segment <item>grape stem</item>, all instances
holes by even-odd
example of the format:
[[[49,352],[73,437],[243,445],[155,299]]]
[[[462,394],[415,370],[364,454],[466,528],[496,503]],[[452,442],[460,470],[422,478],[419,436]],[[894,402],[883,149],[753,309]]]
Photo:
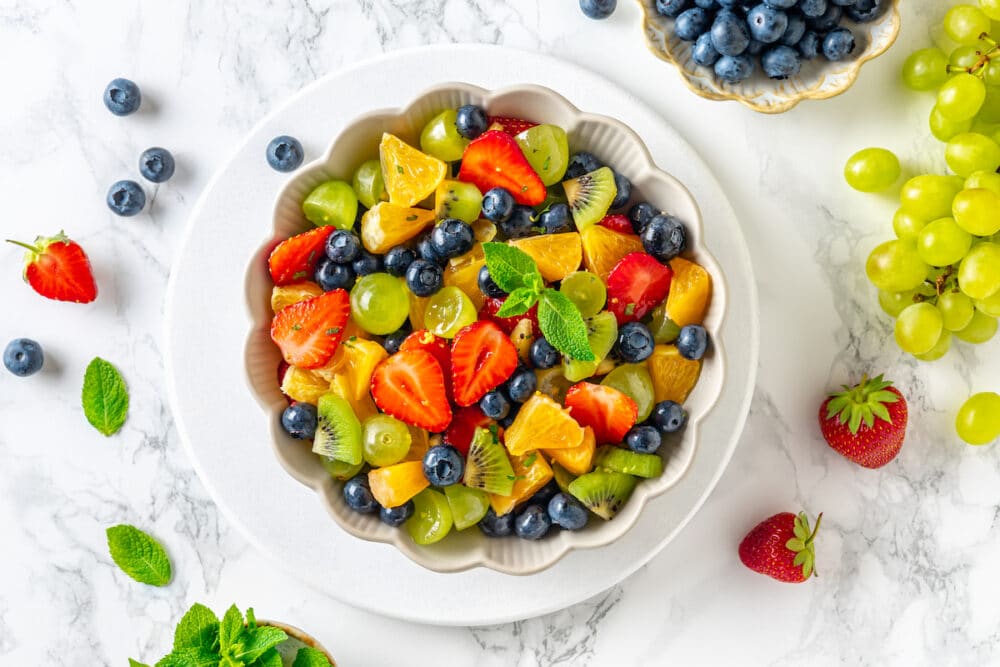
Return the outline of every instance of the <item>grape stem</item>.
[[[1000,44],[991,38],[989,34],[984,32],[979,37],[980,41],[984,42],[990,46],[990,50],[985,53],[977,50],[976,54],[979,58],[974,64],[969,67],[964,67],[957,65],[948,65],[946,69],[948,73],[964,72],[978,76],[983,77],[987,65],[995,58],[1000,58]]]

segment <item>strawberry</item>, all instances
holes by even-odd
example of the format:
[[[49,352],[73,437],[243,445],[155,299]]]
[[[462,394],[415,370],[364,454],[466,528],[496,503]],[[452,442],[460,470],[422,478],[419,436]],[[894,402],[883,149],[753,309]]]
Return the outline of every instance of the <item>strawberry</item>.
[[[570,415],[583,427],[589,426],[593,429],[597,443],[621,444],[626,434],[636,422],[639,410],[633,399],[617,389],[584,381],[570,387],[566,393],[565,404],[570,411]]]
[[[502,131],[511,135],[516,135],[539,124],[515,117],[493,116],[489,116],[489,129]]]
[[[433,432],[443,431],[452,420],[452,412],[445,390],[445,377],[440,365],[433,355],[423,350],[399,351],[379,363],[373,372],[371,384],[371,393],[378,408],[383,412],[414,426]]]
[[[536,206],[544,201],[547,195],[546,187],[524,156],[520,148],[512,136],[502,131],[493,130],[486,132],[469,144],[464,153],[459,173],[458,180],[475,184],[483,193],[495,187],[502,187],[510,192],[518,204]]]
[[[324,256],[326,240],[334,230],[334,226],[322,226],[289,238],[278,245],[271,253],[268,260],[270,274],[275,285],[280,286],[303,280],[311,280],[318,261]]]
[[[453,339],[452,354],[452,382],[455,402],[461,406],[468,406],[473,404],[489,391],[503,383],[512,375],[518,364],[517,350],[506,334],[493,322],[480,320],[460,330]]]
[[[538,320],[538,311],[537,304],[533,305],[525,314],[507,317],[497,317],[496,314],[505,302],[506,297],[497,298],[491,297],[485,297],[483,306],[480,310],[478,315],[480,320],[488,320],[494,322],[501,330],[510,335],[521,320],[528,319],[532,322],[533,328],[533,334],[537,335],[540,331]]]
[[[635,232],[631,222],[628,217],[622,214],[609,214],[597,223],[606,228],[619,233],[633,235]]]
[[[425,329],[415,331],[408,335],[398,349],[403,351],[412,350],[422,350],[431,354],[439,363],[446,379],[451,376],[451,349],[449,343],[446,339],[439,337]],[[446,383],[446,392],[450,401],[452,398],[452,389],[450,383]]]
[[[96,299],[97,289],[87,255],[79,245],[62,232],[52,237],[37,237],[34,245],[8,240],[8,242],[25,248],[29,251],[25,257],[24,280],[40,295],[48,299],[80,303],[90,303]]]
[[[610,271],[607,281],[607,309],[615,314],[619,325],[632,321],[639,321],[668,296],[673,275],[671,267],[662,264],[646,252],[633,252],[622,258]]]
[[[746,535],[739,546],[739,558],[748,568],[783,582],[800,583],[808,579],[814,572],[814,539],[821,524],[822,512],[817,518],[815,528],[810,532],[808,517],[803,512],[797,516],[787,511],[775,515],[761,522]]]
[[[443,435],[444,442],[456,448],[464,457],[468,454],[473,436],[476,428],[481,427],[486,428],[494,422],[483,413],[477,405],[471,405],[459,409],[455,414],[451,423]]]
[[[865,377],[854,387],[844,385],[842,392],[833,394],[824,401],[819,411],[819,421],[822,433],[829,446],[853,462],[868,468],[879,468],[889,463],[898,455],[904,440],[908,416],[907,403],[902,393],[880,375],[872,380]]]
[[[350,312],[349,293],[342,289],[338,289],[283,308],[272,320],[271,337],[281,351],[284,359],[288,364],[306,369],[318,368],[326,364],[332,357],[341,340]]]

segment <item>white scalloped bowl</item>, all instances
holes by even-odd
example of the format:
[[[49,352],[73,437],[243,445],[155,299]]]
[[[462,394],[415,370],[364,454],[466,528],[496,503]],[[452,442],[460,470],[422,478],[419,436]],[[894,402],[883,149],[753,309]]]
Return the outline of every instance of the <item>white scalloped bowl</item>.
[[[614,119],[583,113],[553,91],[539,86],[520,86],[491,92],[477,87],[458,83],[438,86],[422,94],[406,107],[368,113],[344,128],[323,157],[300,168],[278,194],[274,212],[274,231],[248,263],[246,283],[250,333],[245,348],[246,371],[251,390],[271,419],[271,432],[266,434],[281,465],[297,480],[313,489],[340,527],[361,539],[390,544],[419,565],[438,572],[454,572],[480,566],[509,574],[526,575],[548,568],[571,550],[600,547],[617,539],[632,527],[647,501],[666,492],[685,474],[698,444],[699,424],[718,399],[725,376],[725,353],[720,344],[728,293],[723,271],[704,244],[701,213],[690,193],[673,177],[657,168],[644,144],[632,130]],[[689,427],[661,447],[665,465],[662,477],[641,482],[621,512],[611,522],[593,518],[582,532],[555,531],[542,541],[486,538],[478,529],[454,532],[436,545],[416,546],[405,530],[385,526],[376,516],[354,513],[346,504],[341,493],[342,483],[332,480],[306,442],[291,439],[280,426],[280,415],[287,404],[277,385],[276,371],[281,355],[269,337],[271,280],[266,269],[266,257],[277,243],[312,226],[302,215],[301,202],[316,185],[330,179],[350,180],[358,164],[377,155],[382,132],[390,132],[415,145],[424,124],[441,110],[469,103],[481,104],[490,114],[515,116],[558,125],[567,130],[572,151],[589,150],[627,176],[633,184],[633,200],[645,199],[686,222],[690,249],[686,255],[705,267],[713,277],[714,297],[704,324],[716,343],[706,357],[700,381],[685,405],[690,414]]]

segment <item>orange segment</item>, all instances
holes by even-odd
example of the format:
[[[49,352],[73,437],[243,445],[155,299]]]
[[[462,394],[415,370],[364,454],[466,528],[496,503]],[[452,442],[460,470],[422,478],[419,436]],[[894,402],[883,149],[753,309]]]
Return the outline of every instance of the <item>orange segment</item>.
[[[369,395],[372,374],[376,365],[389,355],[380,344],[373,341],[358,339],[345,339],[338,348],[330,364],[316,372],[327,376],[331,384],[336,376],[343,375],[346,379],[346,384],[349,394],[343,397],[349,401],[357,401]]]
[[[534,452],[521,456],[512,456],[510,459],[516,479],[511,496],[490,495],[490,501],[496,515],[504,515],[513,510],[517,505],[531,497],[553,477],[552,469],[542,456]]]
[[[336,374],[330,383],[328,390],[339,396],[348,402],[359,421],[363,421],[369,417],[373,416],[379,412],[370,394],[366,394],[356,399],[353,395],[353,389],[349,377],[345,374]]]
[[[590,271],[600,276],[601,280],[606,283],[610,271],[624,256],[632,252],[640,252],[645,251],[638,236],[616,232],[599,225],[593,225],[580,232],[582,244],[584,266]]]
[[[582,444],[578,447],[562,449],[548,449],[542,450],[553,462],[559,464],[573,475],[580,475],[590,472],[596,448],[596,439],[593,429],[585,426],[585,435]]]
[[[409,294],[410,300],[409,317],[411,325],[414,330],[426,329],[424,317],[430,297],[419,297],[410,292]]]
[[[403,207],[412,207],[433,194],[446,175],[447,167],[443,161],[425,154],[391,134],[385,133],[382,138],[379,150],[386,191],[392,204]]]
[[[652,378],[656,402],[670,400],[680,403],[684,402],[696,384],[700,375],[701,365],[700,361],[687,360],[680,355],[676,346],[672,345],[656,345],[653,353],[647,361],[647,366]]]
[[[510,245],[517,247],[533,258],[544,279],[549,282],[559,281],[578,269],[582,260],[582,248],[580,234],[573,232],[568,233],[548,234],[509,241]]]
[[[430,437],[428,432],[424,429],[410,425],[407,425],[411,435],[411,444],[409,450],[403,461],[422,461],[424,456],[430,447]]]
[[[520,455],[534,449],[557,449],[579,447],[584,440],[584,429],[569,415],[569,411],[546,395],[537,392],[521,408],[510,427],[505,432],[504,437],[507,450],[513,455]]]
[[[361,226],[361,242],[369,252],[383,254],[393,247],[412,239],[435,220],[435,213],[423,209],[402,207],[382,201],[363,215]]]
[[[271,305],[272,311],[276,314],[281,310],[286,307],[324,293],[322,289],[319,285],[310,281],[305,281],[283,286],[275,286],[272,291],[271,300]]]
[[[292,366],[286,371],[281,388],[283,393],[296,401],[317,405],[320,396],[330,391],[330,382],[317,372]]]
[[[712,282],[710,274],[701,266],[678,256],[669,263],[674,272],[666,304],[666,310],[669,317],[680,327],[692,324],[699,324],[703,322],[712,294]]]
[[[404,504],[424,489],[428,487],[429,483],[423,472],[423,465],[421,461],[407,461],[387,467],[372,470],[367,474],[372,493],[377,501],[384,507],[389,508],[397,507]]]

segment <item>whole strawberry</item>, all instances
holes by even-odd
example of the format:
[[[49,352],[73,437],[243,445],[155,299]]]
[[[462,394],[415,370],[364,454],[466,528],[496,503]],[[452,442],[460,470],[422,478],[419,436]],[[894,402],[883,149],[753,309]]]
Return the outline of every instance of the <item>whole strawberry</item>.
[[[79,245],[61,233],[51,237],[37,237],[34,245],[7,240],[11,243],[27,249],[25,260],[24,279],[38,294],[49,299],[80,303],[88,303],[96,300],[97,290],[87,255]]]
[[[803,512],[796,516],[788,511],[774,515],[760,523],[748,533],[739,546],[739,555],[741,560],[748,568],[783,582],[798,583],[806,581],[813,574],[815,561],[814,540],[820,526],[822,513],[817,518],[815,528],[810,532],[808,517]]]
[[[844,391],[832,394],[821,406],[818,415],[822,433],[829,446],[853,462],[868,468],[879,468],[893,460],[901,449],[905,435],[908,413],[905,397],[880,375],[872,380],[865,376],[855,387],[843,386]]]

